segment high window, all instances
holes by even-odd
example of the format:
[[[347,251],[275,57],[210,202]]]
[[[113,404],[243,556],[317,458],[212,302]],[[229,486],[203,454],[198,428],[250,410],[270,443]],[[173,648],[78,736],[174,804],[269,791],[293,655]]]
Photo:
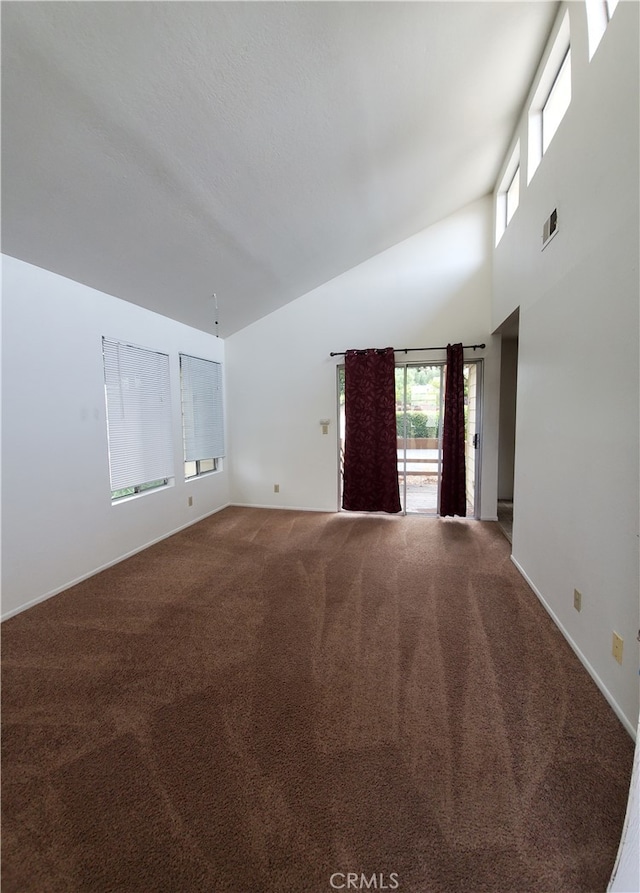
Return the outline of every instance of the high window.
[[[496,199],[496,246],[519,205],[521,171],[520,164],[520,146],[518,142],[510,158],[499,186]]]
[[[222,367],[220,363],[180,354],[181,388],[185,479],[193,478],[217,470],[224,453],[224,416]]]
[[[542,110],[542,154],[546,151],[569,105],[571,97],[571,53],[568,49]]]
[[[506,193],[506,223],[509,223],[519,204],[520,167],[518,165]]]
[[[569,14],[566,10],[557,31],[537,86],[529,111],[528,182],[530,182],[544,154],[547,150],[569,106],[571,98],[571,58],[569,24]]]
[[[166,354],[117,341],[103,338],[103,352],[107,422],[108,452],[112,500],[117,500],[167,485],[173,480],[173,464],[169,367],[169,358]]]
[[[618,4],[618,0],[585,0],[586,5],[588,32],[589,54],[589,58],[592,58],[606,30],[608,24]]]

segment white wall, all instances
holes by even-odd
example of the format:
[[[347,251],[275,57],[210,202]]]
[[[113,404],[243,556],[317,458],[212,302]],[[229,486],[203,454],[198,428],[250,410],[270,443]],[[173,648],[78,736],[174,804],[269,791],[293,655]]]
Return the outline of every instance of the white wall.
[[[214,337],[49,272],[3,256],[3,345],[2,494],[3,516],[2,609],[4,617],[59,590],[138,549],[228,504],[228,474],[226,470],[188,483],[183,480],[178,354],[179,350],[216,361],[224,361],[224,343]],[[103,335],[166,352],[171,356],[172,396],[176,485],[111,505],[101,339]],[[187,505],[188,494],[194,497],[193,508]]]
[[[588,62],[584,4],[570,3],[573,77],[572,103],[529,186],[521,185],[520,205],[494,254],[494,327],[520,306],[513,543],[513,559],[533,585],[629,729],[634,732],[638,716],[638,592],[639,465],[638,432],[639,364],[638,357],[639,215],[638,3],[620,3],[593,59]],[[541,251],[543,220],[558,207],[559,234]],[[625,658],[621,666],[611,656],[612,630],[624,637]],[[574,586],[584,594],[580,614],[573,607]],[[521,146],[528,145],[525,117],[518,131]]]
[[[336,367],[344,358],[330,358],[329,353],[349,348],[441,346],[450,342],[487,343],[487,349],[475,355],[484,357],[485,404],[481,508],[482,516],[496,518],[497,424],[499,378],[499,339],[490,337],[490,309],[491,201],[486,198],[363,263],[227,339],[232,495],[233,503],[335,511],[338,507],[338,470],[336,416]],[[444,353],[407,354],[409,360],[441,360]],[[323,437],[319,420],[331,418],[329,434]],[[281,485],[279,495],[273,492],[274,483]]]

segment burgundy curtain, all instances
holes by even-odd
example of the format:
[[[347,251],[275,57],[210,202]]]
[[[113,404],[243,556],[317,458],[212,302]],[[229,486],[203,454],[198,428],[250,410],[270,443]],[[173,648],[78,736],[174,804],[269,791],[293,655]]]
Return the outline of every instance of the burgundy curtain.
[[[466,489],[465,446],[463,348],[461,343],[447,346],[446,384],[445,395],[443,437],[443,452],[440,500],[440,516],[466,516]]]
[[[343,484],[343,508],[352,511],[382,511],[393,513],[401,511],[397,466],[397,445],[395,399],[395,361],[392,347],[380,350],[372,349],[362,351],[348,350],[345,356],[345,446]]]

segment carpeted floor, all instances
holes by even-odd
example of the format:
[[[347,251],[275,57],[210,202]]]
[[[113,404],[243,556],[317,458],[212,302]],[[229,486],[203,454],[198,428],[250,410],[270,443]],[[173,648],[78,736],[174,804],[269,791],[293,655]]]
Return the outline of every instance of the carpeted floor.
[[[496,524],[410,517],[361,516],[230,508],[4,623],[3,628],[3,893],[58,893],[132,891],[143,893],[323,893],[357,881],[360,889],[392,889],[408,893],[562,893],[606,890],[622,827],[633,755],[632,741],[510,561],[509,544]]]

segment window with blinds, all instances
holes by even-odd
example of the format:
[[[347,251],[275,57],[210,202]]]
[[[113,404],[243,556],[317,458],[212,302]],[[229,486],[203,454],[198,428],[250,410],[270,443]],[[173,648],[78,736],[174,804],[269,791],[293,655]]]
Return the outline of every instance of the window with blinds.
[[[180,353],[181,388],[185,478],[189,479],[219,469],[219,463],[225,452],[224,443],[224,417],[222,365],[216,362],[198,358]]]
[[[169,365],[169,355],[103,337],[103,350],[107,419],[108,450],[112,501],[167,485],[174,476],[173,460]]]

